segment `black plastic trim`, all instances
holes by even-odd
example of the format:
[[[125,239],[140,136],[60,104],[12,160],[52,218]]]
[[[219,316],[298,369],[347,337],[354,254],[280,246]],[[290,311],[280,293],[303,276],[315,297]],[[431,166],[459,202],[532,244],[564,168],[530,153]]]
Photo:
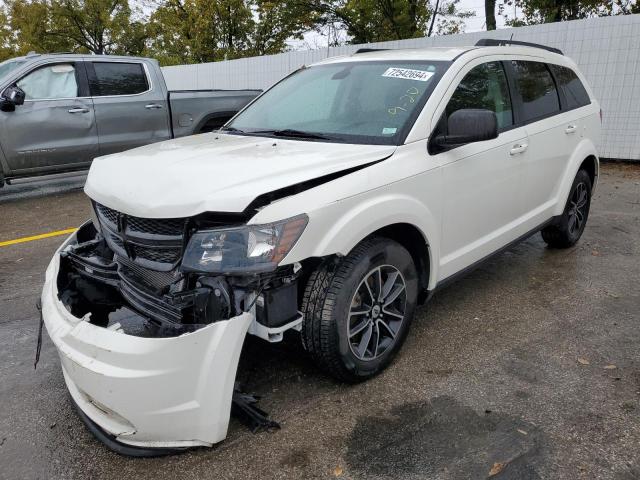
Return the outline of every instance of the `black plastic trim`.
[[[497,250],[478,260],[472,264],[442,280],[437,283],[434,289],[428,290],[428,300],[438,291],[448,286],[467,274],[483,265],[486,262],[516,245],[527,239],[548,225],[552,224],[558,217],[553,217],[538,226],[505,245]]]
[[[120,441],[113,435],[108,433],[87,416],[78,405],[72,397],[71,400],[78,413],[80,418],[97,440],[101,442],[109,449],[121,455],[142,458],[157,457],[177,454],[199,447],[157,447],[153,448],[128,445]]]
[[[382,48],[359,48],[353,53],[355,54],[359,54],[372,52],[387,51],[392,49]]]
[[[562,51],[556,48],[540,44],[528,42],[512,40],[500,39],[485,39],[487,38],[479,40],[474,46],[506,46],[513,45],[530,47],[542,49],[550,52],[559,54],[564,55]]]

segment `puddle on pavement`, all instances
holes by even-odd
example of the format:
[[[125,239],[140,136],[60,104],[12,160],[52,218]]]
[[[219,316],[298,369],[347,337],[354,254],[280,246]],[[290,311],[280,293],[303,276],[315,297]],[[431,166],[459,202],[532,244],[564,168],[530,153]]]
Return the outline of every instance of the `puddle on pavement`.
[[[346,459],[354,478],[375,476],[385,478],[451,478],[478,479],[489,478],[499,480],[509,479],[532,480],[541,478],[536,468],[541,463],[543,441],[541,432],[533,425],[518,419],[495,412],[478,414],[472,408],[460,404],[453,397],[441,396],[426,402],[410,403],[394,408],[387,417],[366,416],[359,419],[348,441]],[[504,465],[495,467],[496,463]]]

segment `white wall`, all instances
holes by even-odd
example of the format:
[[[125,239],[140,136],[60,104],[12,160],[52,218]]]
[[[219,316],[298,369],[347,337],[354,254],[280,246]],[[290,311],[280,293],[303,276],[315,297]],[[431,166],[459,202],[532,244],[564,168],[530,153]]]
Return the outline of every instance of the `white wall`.
[[[559,48],[576,62],[586,76],[603,109],[603,139],[599,147],[600,155],[605,158],[640,160],[640,57],[640,15],[597,18],[484,32],[368,44],[367,47],[391,48],[410,48],[434,46],[474,45],[479,38],[497,38],[518,40],[539,43]],[[288,52],[282,54],[203,64],[168,67],[163,68],[169,89],[225,89],[258,88],[265,89],[293,70],[331,56],[350,54],[362,46],[352,45],[320,50]]]

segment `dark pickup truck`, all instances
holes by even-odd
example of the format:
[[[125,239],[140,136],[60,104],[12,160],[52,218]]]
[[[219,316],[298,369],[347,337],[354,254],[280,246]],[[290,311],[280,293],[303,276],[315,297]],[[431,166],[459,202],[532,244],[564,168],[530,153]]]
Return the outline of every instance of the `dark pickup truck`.
[[[260,93],[260,90],[216,90],[168,91],[158,61],[146,58],[63,54],[31,55],[0,62],[0,187],[16,178],[65,172],[87,169],[94,158],[155,142],[217,129]]]

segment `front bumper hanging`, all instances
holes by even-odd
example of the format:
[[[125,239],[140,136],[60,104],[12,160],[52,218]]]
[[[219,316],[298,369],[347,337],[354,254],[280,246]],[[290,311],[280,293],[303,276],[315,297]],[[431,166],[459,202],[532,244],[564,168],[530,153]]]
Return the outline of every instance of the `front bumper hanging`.
[[[219,320],[194,331],[171,337],[145,337],[126,334],[122,330],[91,324],[88,317],[78,318],[70,313],[60,299],[57,280],[60,268],[60,251],[76,241],[73,234],[54,256],[47,270],[41,301],[43,322],[58,351],[66,384],[82,418],[94,435],[114,450],[127,455],[146,456],[176,453],[185,448],[212,445],[226,438],[232,405],[236,372],[244,338],[255,320],[254,313],[245,312],[225,320]],[[236,393],[238,408],[262,426],[272,426],[249,399]]]

